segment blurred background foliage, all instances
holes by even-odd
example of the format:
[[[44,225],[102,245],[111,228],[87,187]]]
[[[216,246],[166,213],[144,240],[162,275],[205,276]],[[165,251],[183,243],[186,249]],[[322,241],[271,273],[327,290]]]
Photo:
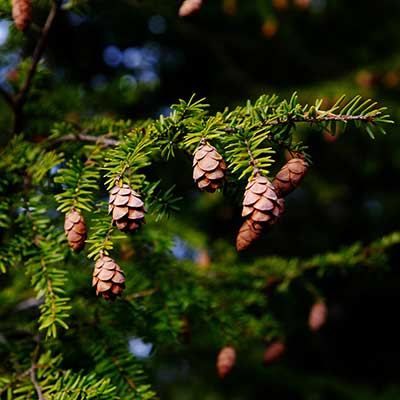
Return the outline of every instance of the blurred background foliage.
[[[25,110],[24,132],[34,142],[49,134],[55,122],[66,121],[78,125],[93,116],[136,120],[170,113],[169,106],[180,98],[188,99],[193,93],[206,98],[214,111],[244,103],[247,98],[253,99],[266,92],[288,97],[295,89],[305,104],[321,97],[328,108],[343,93],[373,98],[387,107],[395,122],[400,114],[400,3],[396,0],[252,0],[208,0],[197,15],[182,19],[177,16],[178,1],[98,0],[94,2],[78,2],[71,10],[60,13],[50,37],[44,61],[40,65]],[[143,357],[151,372],[155,388],[163,399],[213,399],[390,400],[400,398],[398,359],[400,355],[399,330],[394,319],[400,299],[399,251],[390,250],[385,268],[365,267],[322,276],[308,274],[292,284],[290,292],[268,292],[270,309],[284,327],[287,348],[284,358],[265,369],[261,364],[265,343],[247,343],[238,349],[238,361],[232,373],[222,382],[215,375],[215,359],[219,348],[209,337],[210,326],[196,323],[196,314],[189,316],[191,337],[189,344],[157,343],[157,337],[144,338],[148,345],[139,338],[131,341],[132,350]],[[250,251],[239,257],[242,262],[251,262],[259,256],[309,257],[316,253],[338,250],[357,241],[368,243],[399,228],[400,135],[396,124],[388,128],[388,135],[372,139],[354,128],[332,135],[300,127],[296,133],[310,146],[313,165],[302,186],[287,199],[287,210],[281,222]],[[155,224],[162,231],[176,232],[174,254],[180,257],[204,262],[237,259],[232,244],[241,221],[238,199],[198,193],[192,183],[190,161],[179,156],[169,167],[153,165],[152,173],[168,185],[176,183],[176,192],[183,194],[179,214]],[[0,85],[8,91],[24,80],[29,63],[25,58],[31,54],[48,11],[49,1],[34,1],[34,21],[25,35],[18,31],[7,17],[10,3],[0,0]],[[316,298],[309,286],[310,281],[329,306],[328,322],[318,333],[310,333],[307,326],[309,308]],[[0,100],[0,142],[8,142],[12,115],[6,103]],[[85,360],[72,351],[65,361],[75,369],[85,368]],[[122,304],[109,305],[110,314]],[[241,302],[241,292],[237,290],[237,302]]]

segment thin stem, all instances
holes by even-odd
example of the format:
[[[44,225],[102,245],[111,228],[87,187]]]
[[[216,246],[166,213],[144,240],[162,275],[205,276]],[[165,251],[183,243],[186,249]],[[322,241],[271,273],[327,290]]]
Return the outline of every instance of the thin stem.
[[[97,136],[89,135],[85,133],[79,133],[77,134],[69,134],[56,139],[55,143],[70,141],[85,141],[89,142],[100,143],[107,147],[115,146],[120,145],[121,141],[114,139],[107,138],[106,135],[101,136]]]
[[[36,365],[32,365],[32,366],[29,373],[32,383],[34,386],[39,400],[45,400],[45,398],[43,394],[42,389],[38,383],[37,381],[35,372],[37,368]]]
[[[249,160],[249,164],[253,167],[254,175],[258,175],[260,172],[259,168],[257,166],[258,162],[257,161],[254,157],[251,151],[248,140],[246,139],[245,141],[247,152],[249,156],[250,162]]]
[[[129,301],[135,299],[144,297],[149,296],[159,291],[159,288],[157,287],[155,288],[153,288],[145,290],[141,292],[134,293],[125,297],[124,300]]]

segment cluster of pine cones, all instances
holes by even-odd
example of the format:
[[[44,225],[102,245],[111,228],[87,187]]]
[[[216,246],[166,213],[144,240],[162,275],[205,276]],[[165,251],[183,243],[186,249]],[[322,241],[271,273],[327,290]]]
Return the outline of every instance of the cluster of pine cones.
[[[272,183],[265,177],[258,173],[250,180],[245,189],[242,215],[245,219],[237,237],[236,246],[239,251],[244,250],[265,231],[275,224],[280,217],[284,210],[284,197],[292,191],[299,185],[307,170],[307,165],[303,159],[297,157],[288,161],[278,173]],[[109,192],[109,212],[112,216],[112,220],[118,229],[124,232],[135,232],[145,221],[146,210],[141,196],[127,184],[117,181],[115,185]],[[224,184],[227,167],[222,157],[215,148],[203,139],[194,154],[193,165],[193,178],[200,190],[214,192]],[[93,284],[97,294],[106,299],[113,299],[121,294],[124,288],[125,279],[123,270],[110,258],[101,253],[96,263],[93,275]],[[70,247],[75,251],[79,251],[84,247],[87,234],[86,224],[83,215],[77,210],[73,208],[65,217],[64,229]]]
[[[111,190],[109,196],[109,212],[112,216],[112,221],[120,231],[134,233],[145,221],[145,216],[146,210],[140,195],[126,184],[120,184],[117,181],[115,185]],[[125,276],[124,272],[118,264],[111,258],[101,253],[99,258],[95,264],[92,283],[97,295],[101,295],[103,298],[112,300],[121,295],[125,285]],[[77,252],[84,248],[87,232],[86,224],[83,215],[73,208],[65,217],[64,229],[70,247]]]
[[[242,216],[246,218],[238,233],[236,244],[237,250],[240,251],[247,249],[253,241],[259,238],[263,232],[267,230],[277,222],[284,210],[284,197],[293,191],[299,185],[307,170],[307,165],[302,158],[296,157],[287,162],[277,174],[272,183],[265,177],[257,173],[247,185],[244,194]],[[203,139],[199,147],[194,154],[193,169],[193,178],[201,190],[205,190],[209,192],[213,192],[218,188],[222,187],[225,177],[226,164],[217,150]]]

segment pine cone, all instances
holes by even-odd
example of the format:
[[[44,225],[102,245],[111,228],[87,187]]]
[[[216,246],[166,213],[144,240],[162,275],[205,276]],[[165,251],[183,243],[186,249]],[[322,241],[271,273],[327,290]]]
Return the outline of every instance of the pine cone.
[[[223,185],[225,175],[226,165],[221,156],[213,146],[203,143],[202,143],[196,151],[194,155],[193,166],[193,178],[200,189],[210,192],[215,192],[215,190]]]
[[[31,19],[32,7],[31,0],[12,0],[12,15],[16,26],[20,31],[24,31],[27,27]]]
[[[236,352],[234,348],[230,346],[225,346],[227,347],[222,348],[219,353],[217,359],[217,371],[220,378],[223,378],[230,372],[234,365],[236,360]]]
[[[202,5],[202,0],[184,0],[184,1],[181,6],[178,13],[180,17],[185,17],[190,15],[200,10],[200,9]]]
[[[254,240],[257,240],[261,235],[262,231],[262,227],[259,223],[255,223],[250,219],[245,220],[238,233],[236,241],[236,246],[238,251],[242,251],[248,248]]]
[[[125,184],[121,187],[117,184],[110,192],[109,201],[109,213],[112,213],[112,218],[118,229],[124,232],[133,232],[138,229],[145,220],[144,217],[146,210],[139,194],[129,187],[129,185]]]
[[[317,302],[311,307],[309,317],[309,322],[308,320],[310,330],[315,332],[319,330],[326,322],[327,316],[327,312],[328,312],[326,304],[323,302]]]
[[[64,229],[69,245],[73,250],[77,252],[83,249],[85,242],[87,234],[87,230],[85,221],[83,215],[78,212],[74,209],[71,209],[70,213],[65,216]]]
[[[273,179],[273,184],[279,197],[284,197],[290,193],[299,186],[307,171],[307,165],[303,159],[299,158],[293,158],[286,163],[277,174],[274,180]]]
[[[243,205],[242,216],[247,218],[240,229],[238,234],[236,243],[238,251],[242,251],[249,247],[252,242],[260,237],[262,231],[276,223],[284,210],[284,200],[278,198],[274,187],[267,178],[257,175],[247,184],[244,196]]]
[[[270,344],[266,349],[264,354],[263,361],[264,366],[267,366],[281,358],[285,351],[285,345],[282,341],[278,341]]]
[[[120,296],[122,292],[125,287],[125,279],[123,270],[119,266],[112,258],[102,255],[96,262],[93,274],[92,286],[96,288],[96,295],[101,294],[104,299],[109,299],[114,300],[116,296]]]

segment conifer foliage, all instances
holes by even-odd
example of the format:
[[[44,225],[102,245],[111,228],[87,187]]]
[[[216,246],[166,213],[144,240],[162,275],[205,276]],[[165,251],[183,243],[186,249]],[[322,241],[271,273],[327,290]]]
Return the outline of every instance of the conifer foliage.
[[[340,97],[332,106],[325,108],[319,98],[311,105],[301,103],[296,92],[288,99],[266,94],[235,107],[212,111],[204,98],[191,97],[173,104],[169,115],[137,121],[119,120],[106,116],[89,116],[79,124],[61,119],[42,138],[20,132],[16,123],[0,152],[0,268],[2,280],[0,326],[0,399],[157,399],[158,395],[151,385],[142,362],[129,351],[128,341],[142,336],[158,349],[176,347],[192,312],[197,317],[193,329],[203,327],[219,351],[216,373],[223,379],[231,372],[241,345],[284,337],[284,324],[270,312],[266,291],[268,279],[273,278],[282,292],[288,291],[292,282],[370,264],[377,268],[386,264],[385,251],[400,242],[400,233],[394,232],[366,246],[357,243],[337,251],[306,258],[261,257],[255,260],[243,258],[236,253],[233,241],[220,249],[228,257],[219,259],[216,253],[201,266],[194,256],[175,257],[176,243],[183,231],[193,229],[179,220],[179,203],[190,202],[190,195],[156,174],[157,166],[167,169],[177,160],[188,173],[181,174],[203,191],[195,193],[205,202],[221,197],[243,211],[229,217],[243,221],[236,239],[236,250],[246,250],[257,239],[268,243],[268,231],[284,225],[285,198],[302,185],[307,171],[312,169],[312,155],[296,129],[301,125],[320,133],[353,125],[371,136],[382,133],[391,121],[385,107],[379,107],[370,99]],[[18,29],[24,30],[30,18],[30,1],[13,0],[12,14]],[[28,90],[23,85],[15,95],[4,94],[17,122],[22,116]],[[276,339],[266,350],[263,361],[266,366],[280,359],[287,349],[282,339]],[[309,323],[310,329],[316,332],[326,321],[326,306],[322,303],[312,306]],[[189,15],[198,10],[203,2],[184,0],[179,15]],[[55,11],[50,13],[35,54],[41,54]],[[72,367],[77,358],[85,359],[83,370]],[[39,59],[32,60],[31,75],[35,74]],[[74,7],[68,1],[61,8],[57,1],[55,9]],[[290,154],[291,159],[282,165],[283,154]],[[21,312],[21,322],[16,322],[15,314]],[[297,212],[288,206],[285,213]]]

